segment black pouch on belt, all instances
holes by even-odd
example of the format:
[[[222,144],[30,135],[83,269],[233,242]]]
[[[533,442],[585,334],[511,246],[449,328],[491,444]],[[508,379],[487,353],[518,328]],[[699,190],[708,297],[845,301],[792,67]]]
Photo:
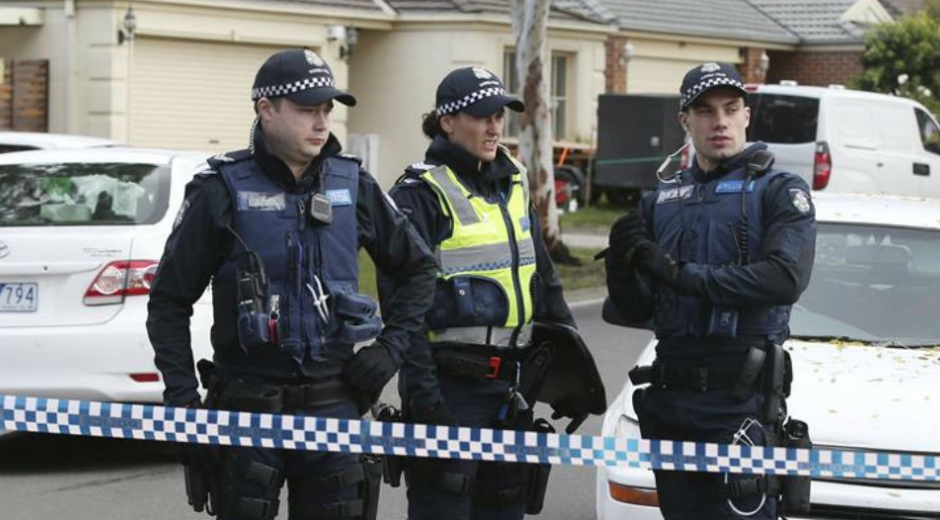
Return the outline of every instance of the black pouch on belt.
[[[532,515],[539,514],[543,508],[546,491],[551,470],[551,464],[532,464],[528,476],[528,490],[527,497],[526,514]],[[539,418],[533,423],[532,430],[541,433],[555,433],[555,429],[549,422],[542,418]]]
[[[807,476],[788,476],[782,478],[782,513],[786,515],[802,515],[810,513],[811,478]],[[804,421],[791,418],[782,426],[781,437],[783,447],[792,448],[811,449],[813,445],[809,435],[808,426]]]

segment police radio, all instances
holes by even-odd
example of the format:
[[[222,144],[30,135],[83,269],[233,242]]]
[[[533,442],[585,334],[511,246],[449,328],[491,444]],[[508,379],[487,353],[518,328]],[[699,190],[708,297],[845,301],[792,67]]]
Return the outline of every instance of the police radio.
[[[330,224],[332,221],[332,206],[329,198],[321,193],[313,193],[310,199],[309,208],[309,215],[315,224]]]
[[[249,248],[239,235],[229,225],[228,230],[238,239],[245,251],[246,261],[240,264],[236,270],[237,322],[237,330],[241,345],[243,349],[262,347],[272,342],[272,336],[276,335],[276,315],[267,313],[265,306],[268,290],[268,284],[265,274],[263,262],[260,256]]]

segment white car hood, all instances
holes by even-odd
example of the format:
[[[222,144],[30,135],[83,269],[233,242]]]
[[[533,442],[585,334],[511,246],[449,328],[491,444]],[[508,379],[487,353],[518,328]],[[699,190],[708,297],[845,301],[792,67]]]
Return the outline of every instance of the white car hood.
[[[804,420],[809,424],[811,439],[818,445],[935,453],[940,453],[940,373],[940,349],[905,349],[836,342],[828,343],[790,340],[786,345],[791,354],[794,367],[793,391],[788,401],[788,410],[791,416]]]

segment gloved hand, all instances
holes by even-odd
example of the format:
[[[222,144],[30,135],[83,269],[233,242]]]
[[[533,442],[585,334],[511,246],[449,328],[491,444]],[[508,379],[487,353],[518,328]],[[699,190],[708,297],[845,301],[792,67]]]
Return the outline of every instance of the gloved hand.
[[[372,395],[380,392],[397,371],[398,367],[387,348],[381,345],[375,344],[371,346],[363,347],[351,358],[345,364],[343,368],[344,378],[349,386],[366,394]]]
[[[211,472],[215,465],[215,459],[217,451],[214,446],[184,442],[172,442],[171,447],[176,457],[183,466],[190,466],[206,472]],[[181,407],[185,408],[202,408],[201,400],[197,399],[192,402]]]
[[[610,253],[615,261],[621,266],[626,268],[631,266],[631,261],[632,252],[639,243],[644,240],[649,240],[648,232],[645,221],[637,213],[633,212],[622,216],[616,221],[611,228],[609,239]]]
[[[570,418],[575,418],[584,413],[581,406],[577,406],[577,404],[572,398],[563,398],[550,403],[553,410],[551,418],[555,420],[565,417]]]
[[[441,403],[414,409],[410,414],[412,422],[432,425],[453,426],[457,426],[457,422],[455,418],[447,408]]]
[[[642,272],[648,275],[656,281],[676,290],[678,280],[679,270],[679,266],[663,248],[657,244],[648,240],[644,240],[637,244],[634,254],[633,264]]]

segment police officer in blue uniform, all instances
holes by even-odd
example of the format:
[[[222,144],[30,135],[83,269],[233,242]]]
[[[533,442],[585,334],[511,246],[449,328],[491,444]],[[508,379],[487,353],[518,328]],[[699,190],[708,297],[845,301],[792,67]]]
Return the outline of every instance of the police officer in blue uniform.
[[[505,110],[523,111],[523,102],[505,92],[502,82],[490,71],[475,66],[451,71],[436,88],[436,110],[424,116],[423,131],[431,141],[423,161],[410,166],[389,193],[438,256],[440,267],[433,306],[427,317],[428,332],[416,338],[398,379],[405,420],[429,424],[532,429],[534,397],[522,397],[533,373],[527,367],[533,319],[574,326],[574,320],[564,300],[561,284],[541,236],[538,215],[530,201],[527,172],[500,144]],[[547,483],[547,468],[524,464],[412,458],[405,461],[409,519],[518,519],[541,508],[540,498],[529,491]]]
[[[215,317],[211,335],[215,364],[198,364],[211,408],[357,419],[406,359],[409,333],[418,332],[434,293],[435,257],[355,157],[341,155],[339,142],[329,129],[334,101],[353,107],[355,97],[336,88],[330,67],[312,50],[287,50],[272,55],[258,70],[251,96],[257,115],[249,149],[213,157],[209,170],[191,181],[151,290],[147,328],[166,387],[164,397],[169,406],[201,407],[190,342],[189,321],[193,305],[211,282]],[[289,518],[374,518],[378,484],[373,471],[354,454],[247,448],[223,448],[215,458],[202,445],[176,445],[183,463],[209,474],[220,518],[274,518],[279,510],[279,492],[286,479],[289,486]],[[373,299],[358,293],[358,248],[365,248],[379,269],[393,282],[383,328]],[[354,344],[375,340],[354,353]]]
[[[652,383],[633,396],[644,438],[759,445],[773,442],[785,413],[779,387],[767,380],[782,371],[769,367],[787,336],[790,310],[808,284],[814,257],[816,222],[807,184],[799,176],[775,169],[763,143],[745,144],[750,114],[744,100],[746,93],[739,74],[731,64],[707,63],[689,70],[682,83],[680,120],[696,148],[692,167],[660,182],[657,189],[643,196],[636,213],[623,216],[611,228],[607,257],[607,282],[611,301],[621,320],[637,324],[651,320],[658,341],[654,365],[630,371],[634,383]],[[768,479],[744,475],[656,471],[659,505],[665,518],[776,518],[778,488]]]

